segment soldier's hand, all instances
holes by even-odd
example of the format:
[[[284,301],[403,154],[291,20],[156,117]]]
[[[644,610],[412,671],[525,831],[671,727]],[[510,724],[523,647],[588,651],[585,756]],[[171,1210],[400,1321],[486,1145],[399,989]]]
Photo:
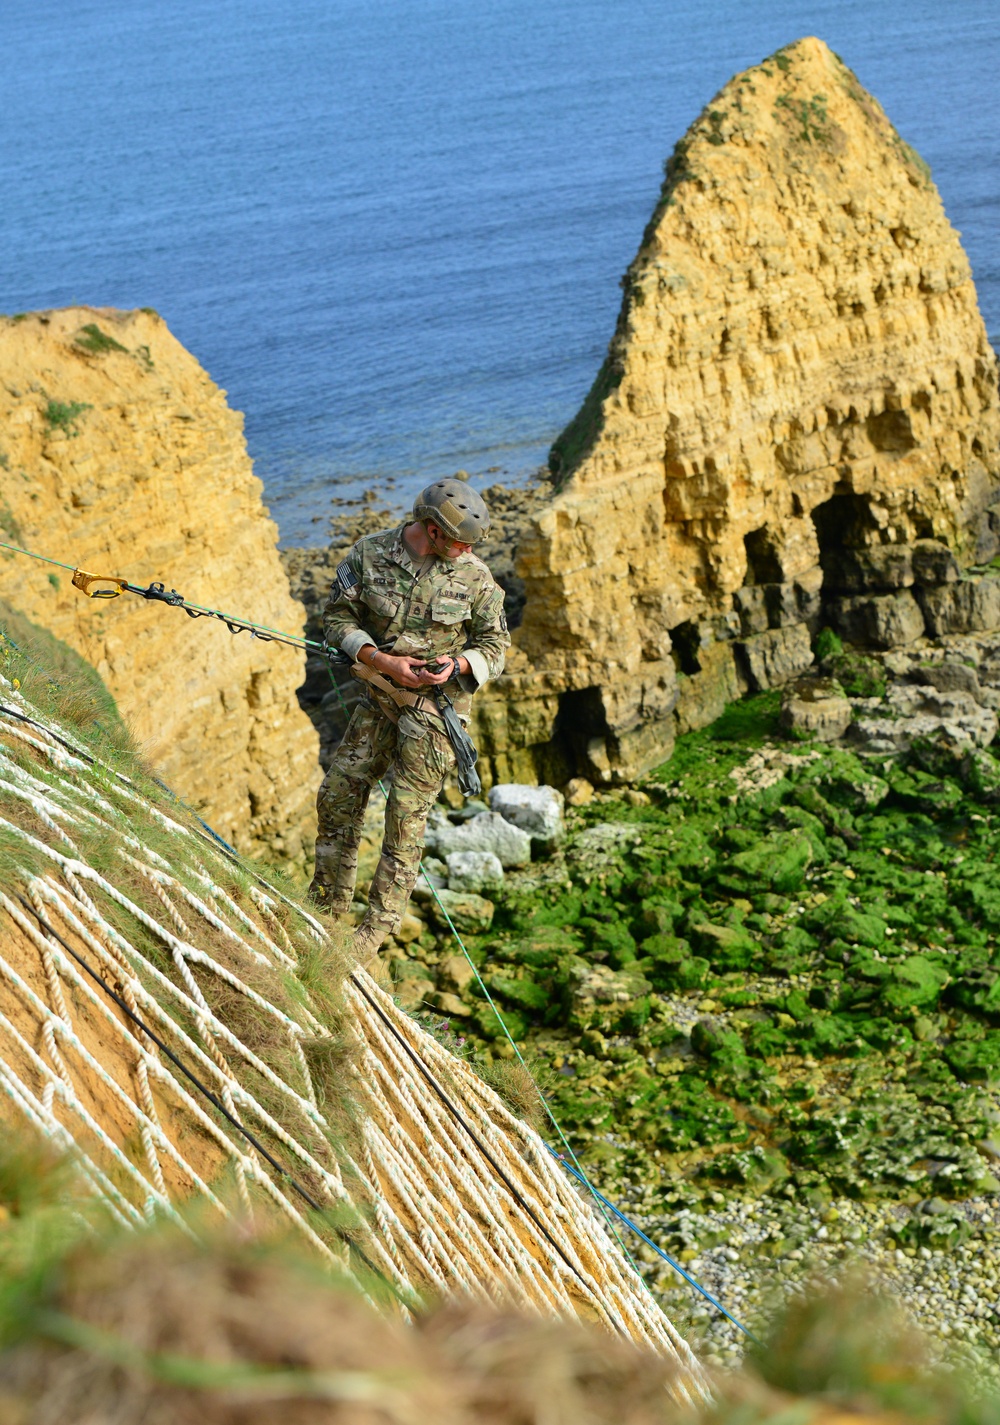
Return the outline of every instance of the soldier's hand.
[[[424,673],[425,659],[412,655],[395,655],[381,654],[379,661],[379,671],[386,673],[395,682],[401,686],[411,689],[417,689],[432,681],[446,681],[445,676],[439,679]]]
[[[448,681],[456,674],[456,660],[447,655],[438,660],[431,660],[435,663],[439,662],[443,665],[440,671],[434,671],[426,663],[413,670],[419,677],[422,684],[426,686],[442,685]]]

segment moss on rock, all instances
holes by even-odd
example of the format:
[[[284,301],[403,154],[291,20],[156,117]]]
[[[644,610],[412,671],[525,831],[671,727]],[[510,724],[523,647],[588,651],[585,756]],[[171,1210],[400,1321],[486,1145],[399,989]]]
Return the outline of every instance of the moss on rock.
[[[771,742],[777,699],[768,693],[739,706],[713,727],[682,737],[671,761],[646,782],[639,804],[607,793],[570,811],[567,841],[552,860],[511,876],[489,932],[473,950],[512,1034],[553,1070],[549,1103],[577,1151],[601,1166],[604,1186],[670,1181],[672,1191],[878,1196],[901,1202],[987,1190],[992,1179],[973,1144],[989,1135],[987,1088],[1000,1080],[1000,889],[996,885],[992,754],[952,766],[953,776],[928,771],[917,755],[862,758],[842,748]],[[484,1052],[496,1052],[503,1028],[470,986],[472,1034]]]

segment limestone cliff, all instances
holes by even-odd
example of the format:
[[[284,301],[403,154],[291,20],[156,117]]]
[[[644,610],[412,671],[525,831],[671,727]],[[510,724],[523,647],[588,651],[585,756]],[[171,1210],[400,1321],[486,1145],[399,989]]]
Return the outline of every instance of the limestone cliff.
[[[0,521],[9,539],[69,564],[143,584],[160,579],[197,603],[243,614],[272,627],[301,632],[304,611],[292,600],[276,551],[276,526],[268,519],[242,434],[242,416],[154,312],[75,309],[0,320]],[[178,611],[126,595],[111,603],[89,600],[70,586],[70,575],[10,554],[0,562],[0,592],[10,603],[61,638],[98,669],[164,780],[242,850],[301,857],[318,773],[316,734],[295,700],[304,660],[290,648],[231,636],[221,624],[191,621]]]
[[[810,632],[824,618],[852,637],[860,623],[882,646],[923,633],[923,604],[912,593],[915,553],[932,591],[951,552],[960,565],[992,557],[999,545],[991,511],[999,468],[996,362],[986,338],[966,257],[925,166],[842,62],[817,39],[803,39],[732,80],[699,117],[669,159],[662,194],[623,283],[625,296],[609,354],[583,407],[552,450],[559,493],[534,521],[518,552],[527,601],[505,687],[481,710],[480,734],[498,776],[563,777],[578,769],[601,781],[629,777],[669,755],[675,729],[705,723],[741,691],[780,684],[811,663]]]

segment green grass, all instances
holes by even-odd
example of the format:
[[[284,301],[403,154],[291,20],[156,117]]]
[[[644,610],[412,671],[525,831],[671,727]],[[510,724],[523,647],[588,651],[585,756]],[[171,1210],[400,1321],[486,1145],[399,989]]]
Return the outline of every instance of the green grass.
[[[86,411],[92,408],[88,402],[62,402],[49,399],[42,416],[52,431],[61,431],[70,436],[78,435],[78,419]]]
[[[102,355],[115,351],[127,353],[127,348],[103,331],[94,323],[88,323],[81,328],[74,338],[74,345],[91,354]]]
[[[17,678],[26,695],[32,698],[41,711],[59,715],[86,738],[96,736],[99,742],[104,734],[113,735],[119,743],[125,728],[113,697],[95,669],[66,644],[39,625],[34,623],[4,599],[0,597],[0,671]],[[58,589],[58,576],[50,575],[51,580]]]

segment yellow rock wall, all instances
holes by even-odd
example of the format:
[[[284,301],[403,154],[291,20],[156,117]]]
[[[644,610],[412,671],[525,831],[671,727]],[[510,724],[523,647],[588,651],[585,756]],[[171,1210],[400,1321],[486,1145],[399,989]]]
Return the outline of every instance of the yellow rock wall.
[[[741,688],[767,686],[793,675],[810,661],[806,620],[816,615],[823,576],[814,510],[852,511],[855,543],[895,543],[930,537],[945,541],[965,564],[998,547],[987,512],[999,472],[996,361],[986,337],[967,260],[923,163],[841,61],[818,39],[804,39],[733,79],[706,108],[673,153],[661,196],[624,282],[625,295],[609,354],[585,405],[552,450],[559,492],[520,545],[517,567],[527,584],[527,604],[506,686],[479,718],[498,776],[582,769],[603,780],[633,775],[669,754],[678,697],[683,727],[705,719]],[[770,616],[733,596],[762,582],[774,587]],[[555,725],[561,750],[555,755],[543,744]],[[836,519],[821,526],[836,541]]]
[[[242,434],[242,417],[156,314],[75,308],[0,321],[0,520],[8,540],[93,572],[117,574],[143,586],[161,580],[193,602],[234,612],[279,629],[302,632],[304,610],[292,599],[276,550],[277,531],[263,504]],[[111,602],[91,601],[71,587],[69,573],[8,554],[0,560],[0,590],[8,601],[72,646],[99,670],[165,782],[242,850],[298,858],[312,835],[312,802],[319,775],[317,735],[295,699],[305,662],[293,649],[229,634],[225,626],[126,594]]]

